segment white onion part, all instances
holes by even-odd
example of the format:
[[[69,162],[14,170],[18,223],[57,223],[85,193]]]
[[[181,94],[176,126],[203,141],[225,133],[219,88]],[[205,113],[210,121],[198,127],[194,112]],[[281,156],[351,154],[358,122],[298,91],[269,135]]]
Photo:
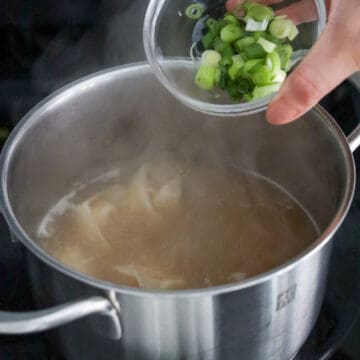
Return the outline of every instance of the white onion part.
[[[274,77],[273,76],[272,82],[279,83],[283,83],[285,80],[287,75],[285,71],[281,70],[279,70]]]
[[[209,65],[218,66],[221,59],[221,54],[214,50],[208,50],[204,51],[201,58],[201,62],[204,64]]]
[[[264,37],[259,37],[257,44],[261,45],[265,52],[268,53],[272,53],[276,48],[276,44],[263,38]]]
[[[260,31],[264,31],[267,29],[269,22],[268,20],[264,20],[261,22],[255,21],[254,19],[250,18],[248,18],[246,23],[246,27],[245,30],[251,32]]]
[[[273,67],[273,65],[272,60],[268,57],[266,57],[266,65],[271,71]]]
[[[288,38],[291,42],[292,41],[296,38],[299,33],[299,31],[297,27],[294,23],[292,23],[292,27],[290,32],[288,36]]]

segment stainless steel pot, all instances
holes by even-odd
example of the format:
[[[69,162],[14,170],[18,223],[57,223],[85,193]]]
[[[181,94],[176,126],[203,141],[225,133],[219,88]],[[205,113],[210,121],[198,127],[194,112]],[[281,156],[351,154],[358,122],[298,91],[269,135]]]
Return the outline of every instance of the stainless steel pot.
[[[359,128],[346,140],[332,118],[320,107],[315,108],[298,121],[288,126],[276,127],[267,124],[262,113],[239,119],[214,117],[195,112],[181,105],[158,84],[147,65],[137,64],[101,72],[72,84],[46,99],[29,113],[14,130],[1,155],[1,208],[15,238],[21,241],[28,250],[28,264],[34,295],[40,310],[27,313],[0,312],[0,334],[21,334],[46,330],[74,321],[69,325],[61,327],[53,334],[66,359],[203,359],[290,360],[307,338],[316,320],[322,301],[333,236],[345,217],[352,199],[355,173],[352,153],[360,143]],[[290,262],[265,274],[239,283],[200,290],[168,292],[139,290],[119,286],[93,279],[65,267],[42,251],[33,240],[39,221],[53,203],[78,181],[90,179],[96,174],[110,168],[164,152],[174,152],[183,157],[255,170],[287,188],[310,212],[321,230],[321,235],[311,247]]]

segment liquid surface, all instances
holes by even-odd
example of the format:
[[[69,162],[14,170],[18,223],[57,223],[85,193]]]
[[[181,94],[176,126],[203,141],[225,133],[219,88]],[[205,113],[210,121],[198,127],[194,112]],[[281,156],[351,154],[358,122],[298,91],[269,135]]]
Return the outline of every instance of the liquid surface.
[[[47,215],[39,227],[38,240],[45,251],[63,263],[85,274],[114,283],[135,287],[158,289],[177,289],[200,288],[235,282],[271,269],[293,258],[315,240],[318,234],[314,224],[301,206],[284,191],[265,179],[250,173],[236,174],[215,169],[183,166],[167,162],[145,164],[128,176],[111,183],[99,185],[95,193],[64,197]]]

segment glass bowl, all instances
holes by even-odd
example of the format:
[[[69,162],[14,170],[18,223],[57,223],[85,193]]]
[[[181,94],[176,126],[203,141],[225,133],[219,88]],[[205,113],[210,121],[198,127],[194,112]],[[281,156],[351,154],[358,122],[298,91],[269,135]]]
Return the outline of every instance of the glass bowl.
[[[275,94],[255,101],[247,102],[234,102],[225,91],[219,90],[205,91],[195,86],[194,79],[199,65],[193,58],[201,56],[201,49],[191,46],[200,40],[204,22],[209,16],[219,18],[225,11],[225,0],[204,0],[198,1],[190,0],[150,0],[144,23],[143,34],[144,46],[147,58],[157,78],[179,101],[196,110],[214,115],[246,115],[264,110]],[[326,12],[324,0],[313,0],[316,6],[318,20],[298,25],[300,33],[292,43],[295,55],[304,54],[316,41],[325,27],[326,19]],[[205,10],[200,20],[191,20],[185,14],[186,7],[195,3],[200,4]],[[273,6],[274,10],[305,0],[285,1]]]

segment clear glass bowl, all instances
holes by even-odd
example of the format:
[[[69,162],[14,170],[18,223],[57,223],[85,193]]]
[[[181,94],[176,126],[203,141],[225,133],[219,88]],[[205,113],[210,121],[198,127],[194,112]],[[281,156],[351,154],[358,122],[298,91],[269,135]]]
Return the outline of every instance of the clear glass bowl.
[[[274,95],[258,100],[250,102],[233,102],[225,91],[215,90],[208,92],[198,88],[193,81],[199,65],[191,59],[190,52],[192,45],[200,39],[204,21],[208,16],[219,17],[225,12],[225,0],[203,0],[199,1],[189,0],[150,0],[144,24],[144,45],[147,58],[155,74],[162,84],[179,100],[186,105],[196,110],[215,115],[243,115],[263,111]],[[319,20],[302,24],[298,26],[300,33],[292,44],[295,51],[310,49],[325,27],[326,19],[326,12],[324,0],[314,0]],[[192,3],[200,3],[205,9],[202,19],[192,20],[185,15],[185,9]],[[273,6],[274,10],[300,1],[287,0]]]

